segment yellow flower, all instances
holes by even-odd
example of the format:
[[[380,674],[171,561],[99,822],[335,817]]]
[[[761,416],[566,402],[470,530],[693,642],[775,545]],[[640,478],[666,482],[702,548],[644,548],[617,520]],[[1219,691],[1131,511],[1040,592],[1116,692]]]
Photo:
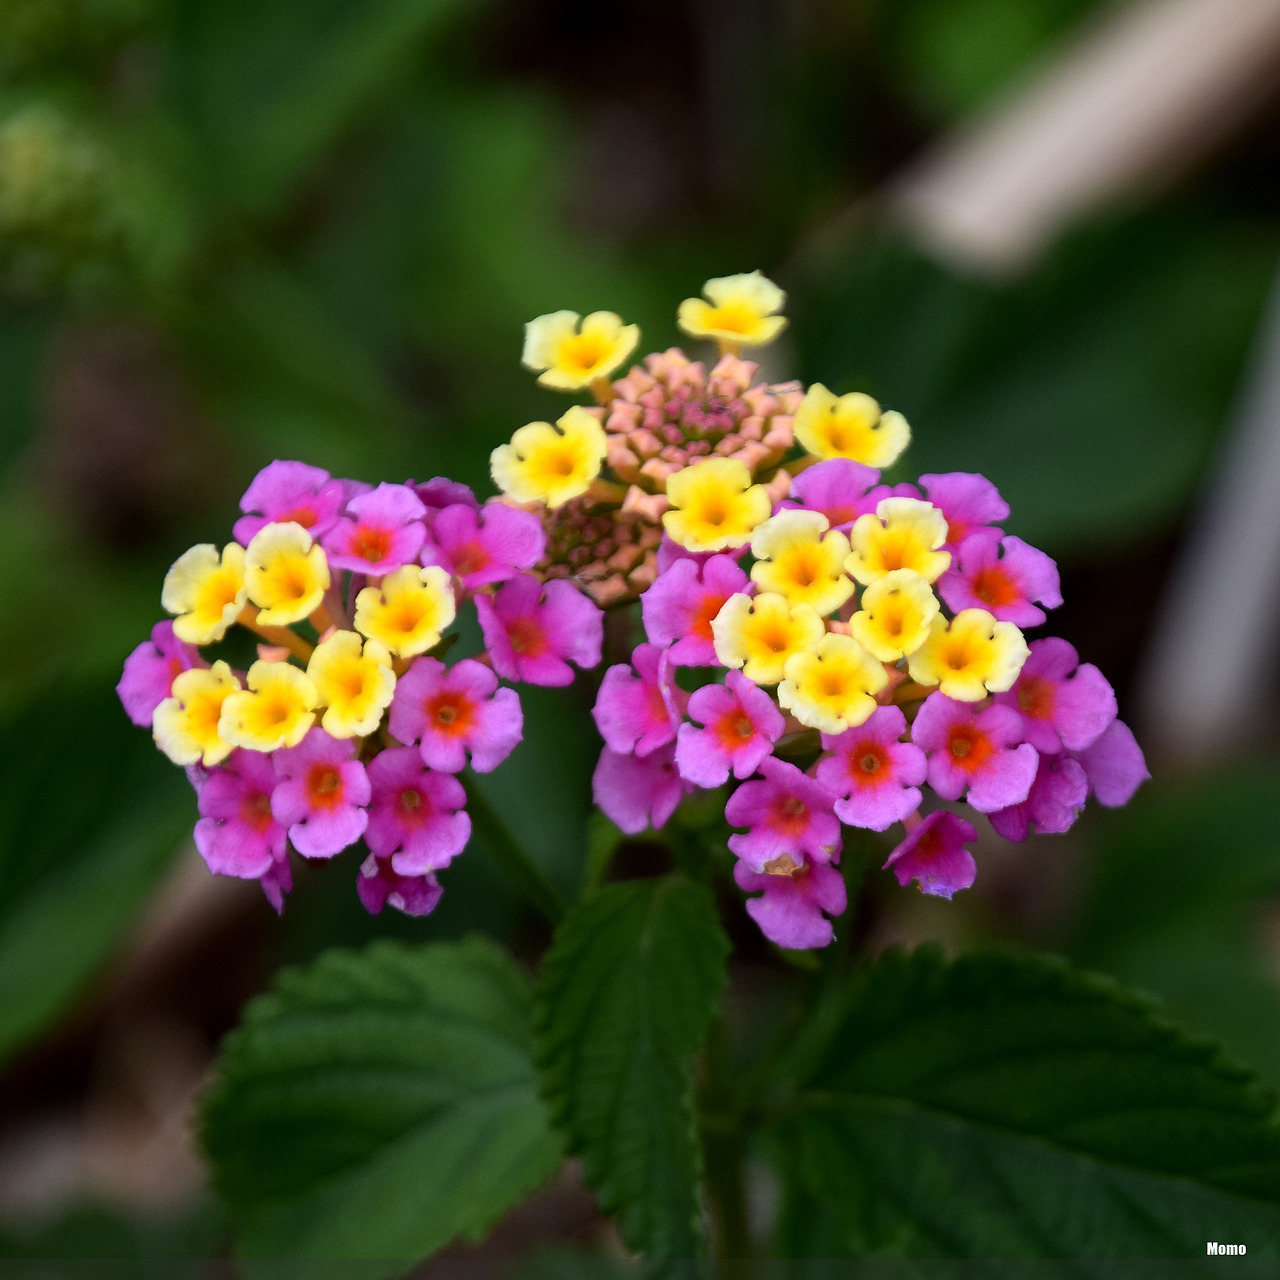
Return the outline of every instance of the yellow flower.
[[[826,634],[811,651],[793,654],[785,663],[785,678],[778,688],[779,704],[790,711],[801,723],[826,733],[836,734],[865,722],[876,708],[874,695],[887,685],[888,677],[885,668],[854,639],[840,634]]]
[[[439,566],[422,567],[407,565],[385,576],[379,587],[366,587],[357,594],[355,609],[355,626],[358,631],[383,645],[396,657],[411,657],[425,652],[438,644],[442,631],[455,619],[456,605],[448,573]]]
[[[785,293],[758,271],[708,280],[703,287],[704,298],[688,298],[679,305],[678,324],[682,330],[693,337],[712,338],[733,349],[740,345],[760,346],[772,342],[787,324],[786,318],[778,314],[787,300]]]
[[[160,750],[174,763],[184,767],[198,762],[210,768],[230,755],[233,746],[219,735],[218,726],[224,700],[240,688],[239,682],[225,661],[217,661],[210,669],[197,668],[184,671],[174,679],[170,696],[158,705],[153,715],[153,736]]]
[[[809,453],[824,459],[842,457],[882,470],[895,462],[910,442],[910,429],[905,418],[896,411],[882,412],[879,403],[867,394],[856,392],[837,397],[822,384],[816,383],[810,387],[794,417],[794,437]]]
[[[351,631],[338,631],[317,646],[308,664],[307,673],[315,687],[319,702],[326,707],[322,721],[324,730],[338,739],[369,735],[376,729],[393,696],[395,681],[390,655],[385,645],[373,639],[362,642],[361,636]]]
[[[672,508],[663,515],[663,524],[670,537],[685,548],[697,552],[708,552],[740,547],[748,542],[755,528],[769,517],[772,504],[763,485],[752,484],[750,471],[740,459],[717,457],[702,460],[673,474],[667,479],[666,494]]]
[[[913,569],[894,570],[875,580],[863,593],[860,610],[850,618],[851,635],[880,662],[894,662],[919,648],[929,636],[932,622],[939,612],[939,605],[928,583]]]
[[[757,561],[751,569],[751,577],[763,591],[781,594],[793,605],[808,604],[821,616],[832,613],[847,601],[854,591],[854,582],[843,572],[843,563],[849,552],[849,541],[838,531],[826,532],[830,521],[820,513],[804,510],[783,510],[756,527],[751,539],[751,550]]]
[[[284,626],[303,620],[319,606],[330,583],[330,570],[323,550],[302,526],[292,522],[267,524],[252,539],[245,553],[248,596],[260,609],[257,620],[261,625]]]
[[[940,615],[934,618],[927,641],[907,659],[910,676],[921,685],[939,685],[942,694],[960,701],[977,702],[989,692],[1004,692],[1013,686],[1030,651],[1021,632],[1014,624],[997,620],[983,609],[968,609],[959,613],[948,626]]]
[[[606,452],[606,437],[599,420],[582,406],[572,406],[553,426],[545,422],[530,423],[515,432],[510,443],[499,447],[491,454],[491,474],[499,489],[519,502],[541,501],[553,509],[584,493],[600,472]]]
[[[874,514],[863,515],[855,521],[850,536],[851,552],[845,563],[846,570],[862,584],[868,585],[889,572],[900,569],[912,569],[931,584],[950,566],[950,553],[937,550],[946,542],[948,525],[943,513],[929,502],[908,498],[889,497],[880,501]]]
[[[751,598],[741,592],[729,597],[711,624],[717,658],[726,667],[742,669],[745,676],[758,685],[774,684],[783,678],[784,663],[794,654],[814,648],[826,633],[823,620],[811,606],[802,604],[793,607],[779,594],[767,593]]]
[[[636,347],[640,337],[638,325],[623,325],[619,315],[605,311],[591,313],[581,320],[578,313],[566,310],[543,315],[526,324],[522,363],[530,369],[541,372],[538,381],[541,385],[564,390],[575,390],[588,386],[596,379],[606,377],[621,365]]]
[[[234,542],[225,546],[220,557],[216,547],[210,544],[200,544],[191,548],[176,560],[165,577],[161,596],[163,608],[175,615],[174,631],[178,638],[190,644],[200,645],[220,641],[243,608],[247,597],[244,572],[245,550]]]
[[[314,684],[304,672],[285,662],[257,661],[249,669],[246,680],[249,690],[230,693],[223,704],[217,730],[222,738],[234,746],[264,752],[297,745],[314,722],[318,696]]]

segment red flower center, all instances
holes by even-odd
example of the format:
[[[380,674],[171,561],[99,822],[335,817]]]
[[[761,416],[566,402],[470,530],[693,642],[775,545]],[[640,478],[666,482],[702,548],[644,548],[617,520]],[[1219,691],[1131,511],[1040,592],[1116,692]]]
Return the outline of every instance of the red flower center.
[[[753,738],[756,732],[755,726],[745,712],[738,708],[727,712],[716,721],[713,731],[721,746],[726,752],[736,751]]]
[[[408,786],[400,790],[396,803],[399,817],[404,824],[410,826],[421,826],[431,817],[431,807],[427,796],[415,786]]]
[[[343,802],[345,790],[341,774],[335,766],[322,762],[312,765],[307,778],[306,788],[308,799],[313,809],[327,810],[340,806]]]
[[[318,515],[311,507],[302,506],[280,516],[278,522],[283,523],[291,522],[295,523],[309,530],[318,520]]]
[[[853,782],[859,786],[875,786],[885,781],[891,772],[887,753],[879,743],[872,741],[864,741],[855,747],[849,758],[852,766],[850,772]]]
[[[729,596],[712,593],[702,595],[690,623],[690,633],[709,642],[713,640],[711,623],[725,603]]]
[[[476,707],[474,701],[465,694],[458,692],[445,692],[425,701],[424,708],[428,721],[436,731],[450,737],[465,737],[474,723]]]
[[[270,804],[270,797],[267,793],[255,792],[244,797],[241,807],[241,820],[257,834],[263,834],[269,829],[273,822]]]
[[[987,761],[996,749],[987,736],[972,725],[958,725],[951,729],[948,742],[948,749],[953,763],[967,772],[975,772]]]
[[[802,800],[793,795],[787,795],[774,802],[770,825],[776,830],[790,837],[797,838],[804,834],[809,824],[809,815],[807,807]]]
[[[372,564],[376,564],[385,558],[391,549],[392,535],[389,530],[361,524],[357,526],[351,541],[351,554]]]
[[[473,540],[460,548],[453,556],[454,570],[457,576],[462,577],[478,572],[488,567],[492,558],[485,547],[477,540]]]
[[[1032,719],[1051,720],[1054,710],[1054,684],[1050,681],[1036,676],[1024,676],[1018,681],[1017,694],[1017,703],[1020,711]]]
[[[1004,606],[1020,598],[1021,593],[1017,585],[1005,570],[997,566],[989,566],[979,571],[972,583],[973,594],[985,604],[996,607]]]
[[[532,658],[539,656],[548,648],[548,642],[545,629],[537,618],[528,615],[514,618],[507,626],[508,639],[512,649],[517,654]]]

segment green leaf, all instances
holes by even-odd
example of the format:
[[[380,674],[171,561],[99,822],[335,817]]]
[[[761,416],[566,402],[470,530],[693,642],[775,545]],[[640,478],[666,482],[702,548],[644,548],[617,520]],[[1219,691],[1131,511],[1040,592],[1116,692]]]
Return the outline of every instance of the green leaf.
[[[253,1002],[224,1047],[218,1079],[204,1102],[202,1133],[217,1188],[229,1206],[241,1254],[251,1257],[381,1259],[373,1271],[386,1275],[437,1250],[457,1235],[478,1237],[505,1211],[549,1176],[560,1160],[560,1143],[548,1126],[530,1057],[529,986],[515,965],[491,943],[476,939],[414,948],[383,942],[360,952],[330,951],[308,969],[282,971],[272,993]]]
[[[795,1172],[787,1218],[795,1221],[797,1199],[839,1226],[847,1252],[963,1257],[1170,1257],[1200,1254],[1207,1240],[1244,1242],[1251,1255],[1280,1256],[1280,1130],[1274,1122],[1274,1098],[1251,1074],[1227,1063],[1215,1047],[1193,1042],[1109,981],[1050,960],[984,954],[947,963],[934,947],[908,955],[892,951],[849,987],[829,1035],[795,1055],[795,1092],[775,1127],[785,1167]]]
[[[102,964],[105,955],[115,946],[194,821],[194,800],[182,773],[158,755],[148,732],[130,725],[112,691],[45,696],[0,724],[0,1059],[28,1040],[63,1009]]]
[[[578,904],[563,922],[545,959],[539,990],[538,1062],[556,1123],[568,1132],[572,1149],[582,1153],[586,1180],[597,1189],[603,1210],[618,1214],[627,1246],[656,1258],[689,1258],[705,1251],[701,1228],[701,1158],[694,1115],[692,1061],[704,1038],[723,984],[727,944],[709,891],[678,875],[608,885]]]

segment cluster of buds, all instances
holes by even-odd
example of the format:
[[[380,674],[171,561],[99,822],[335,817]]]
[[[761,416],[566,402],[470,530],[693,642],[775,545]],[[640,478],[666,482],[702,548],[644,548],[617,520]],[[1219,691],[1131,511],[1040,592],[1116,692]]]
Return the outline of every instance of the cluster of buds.
[[[263,469],[246,491],[229,545],[198,544],[177,559],[165,579],[161,600],[171,615],[128,658],[117,691],[132,721],[151,727],[158,748],[186,771],[198,797],[197,848],[213,873],[258,880],[278,911],[292,882],[288,848],[307,859],[329,859],[362,840],[367,853],[356,876],[359,896],[372,913],[388,904],[415,916],[432,911],[442,892],[437,876],[465,847],[472,832],[461,771],[491,772],[523,738],[520,696],[499,680],[564,686],[574,679],[570,662],[589,668],[600,662],[604,615],[571,582],[544,583],[526,571],[545,556],[545,535],[537,517],[497,500],[480,504],[468,487],[443,479],[371,487],[298,462],[275,462]],[[474,604],[486,649],[446,667],[447,630],[467,601]],[[258,659],[241,672],[216,651],[234,627],[254,633]]]

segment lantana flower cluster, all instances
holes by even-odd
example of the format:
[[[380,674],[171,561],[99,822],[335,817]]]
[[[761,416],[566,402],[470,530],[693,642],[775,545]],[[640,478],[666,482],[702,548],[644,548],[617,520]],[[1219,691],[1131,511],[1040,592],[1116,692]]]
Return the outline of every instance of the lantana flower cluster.
[[[278,911],[293,881],[288,851],[324,861],[363,841],[356,888],[369,912],[389,905],[416,916],[433,910],[443,892],[437,876],[464,848],[472,832],[461,771],[492,772],[524,736],[518,692],[500,682],[569,685],[574,671],[600,662],[604,615],[571,581],[544,582],[528,572],[546,553],[541,520],[502,501],[478,502],[470,488],[444,479],[369,486],[299,462],[275,461],[258,474],[243,496],[231,543],[196,545],[177,559],[165,579],[161,599],[171,617],[128,657],[117,691],[132,721],[150,727],[159,749],[185,770],[197,794],[196,848],[214,873],[257,880]],[[485,652],[445,665],[446,630],[466,604],[475,606]],[[255,634],[258,659],[239,671],[217,649],[237,626]]]

